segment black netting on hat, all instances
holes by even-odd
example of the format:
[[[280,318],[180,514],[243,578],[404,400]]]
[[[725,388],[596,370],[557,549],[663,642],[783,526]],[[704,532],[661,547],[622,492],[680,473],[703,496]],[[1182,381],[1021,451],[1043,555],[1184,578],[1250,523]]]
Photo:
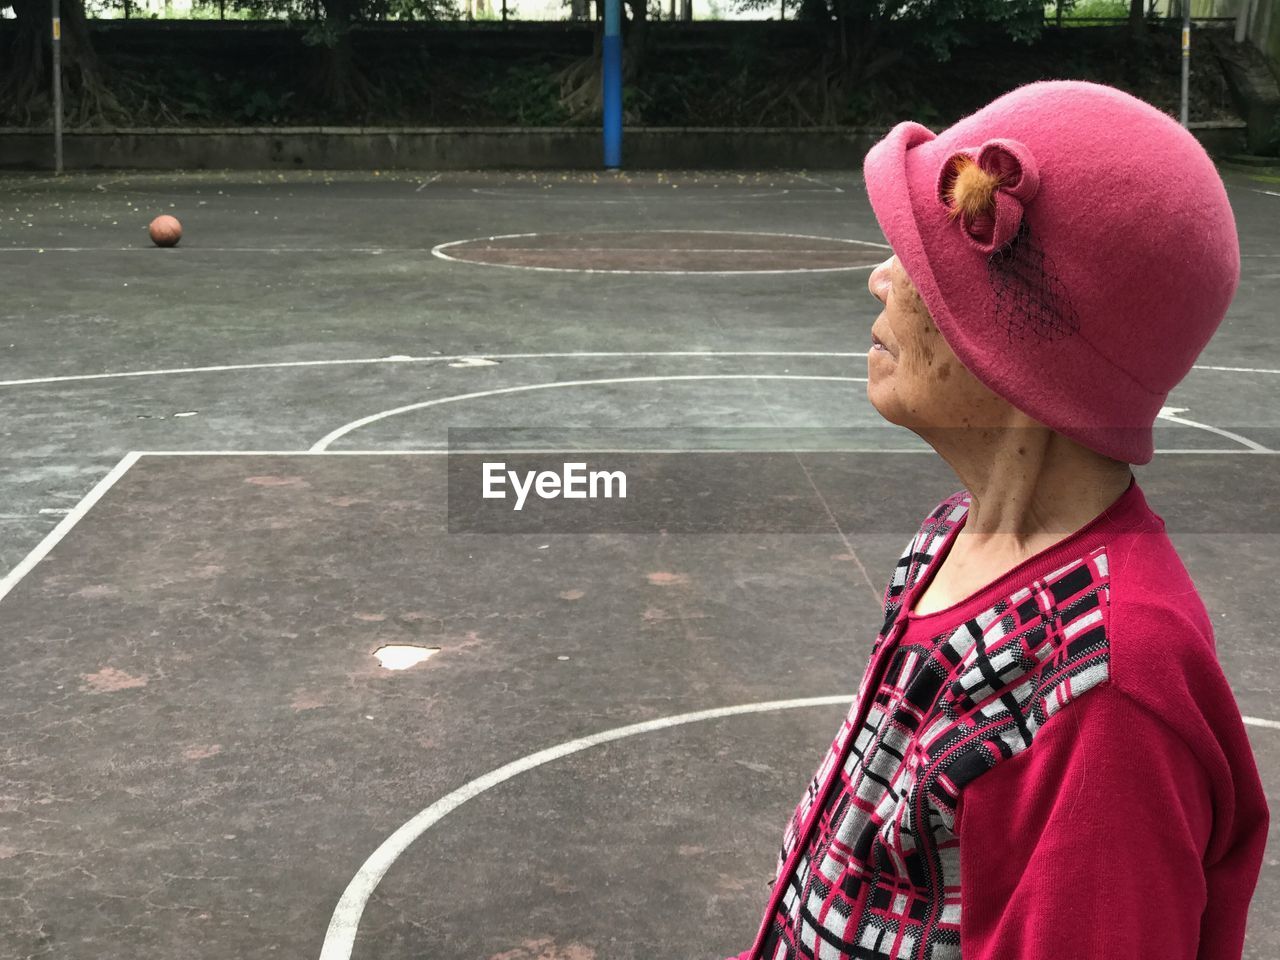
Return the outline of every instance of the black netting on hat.
[[[995,321],[1006,329],[1009,342],[1030,337],[1049,342],[1065,338],[1079,330],[1079,318],[1056,271],[1052,260],[1034,238],[1025,220],[1012,240],[988,257],[988,273],[995,295]]]

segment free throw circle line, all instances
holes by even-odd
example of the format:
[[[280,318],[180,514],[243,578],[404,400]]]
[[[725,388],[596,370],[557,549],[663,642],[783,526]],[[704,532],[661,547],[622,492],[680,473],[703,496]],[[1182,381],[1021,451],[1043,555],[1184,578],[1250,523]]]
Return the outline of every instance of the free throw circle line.
[[[784,269],[687,271],[675,269],[626,269],[536,266],[472,260],[452,256],[444,252],[448,248],[463,244],[556,235],[545,232],[523,233],[459,239],[439,244],[431,249],[432,255],[447,261],[479,266],[551,272],[603,273],[609,274],[714,276],[816,272],[834,272],[867,269],[873,269],[875,265],[860,265],[814,268],[797,267]],[[776,237],[814,240],[891,250],[889,246],[883,243],[846,238],[765,231],[661,229],[643,231],[644,233],[699,234],[733,234],[747,236]],[[590,231],[594,236],[607,237],[612,233],[630,234],[637,231]]]
[[[642,383],[682,381],[743,380],[781,380],[804,381],[867,382],[865,377],[774,374],[722,374],[718,375],[672,375],[610,378],[528,384],[432,399],[378,412],[343,425],[316,442],[310,449],[311,453],[325,452],[332,443],[344,436],[366,425],[405,413],[440,405],[481,398],[540,390],[628,383]]]
[[[440,799],[405,823],[387,838],[362,865],[341,896],[330,921],[320,955],[320,960],[350,960],[359,923],[366,904],[382,878],[403,852],[422,834],[462,804],[501,783],[539,766],[592,747],[628,737],[700,721],[752,713],[852,703],[853,694],[752,703],[686,713],[623,726],[559,744],[518,759],[469,782]]]

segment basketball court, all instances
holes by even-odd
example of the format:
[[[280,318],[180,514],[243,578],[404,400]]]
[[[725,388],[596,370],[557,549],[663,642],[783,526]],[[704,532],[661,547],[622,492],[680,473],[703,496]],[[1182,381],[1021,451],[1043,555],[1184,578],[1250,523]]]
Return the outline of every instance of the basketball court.
[[[326,173],[0,177],[0,259],[11,281],[0,311],[0,636],[6,667],[0,783],[0,957],[573,960],[718,960],[752,943],[784,824],[845,714],[883,616],[879,600],[895,560],[926,511],[960,485],[921,441],[883,423],[865,399],[866,351],[877,306],[865,288],[868,271],[888,255],[856,174]],[[1280,177],[1225,171],[1244,251],[1242,287],[1226,322],[1157,422],[1155,462],[1136,471],[1154,509],[1162,514],[1214,620],[1220,659],[1242,710],[1273,811],[1280,808],[1280,621],[1269,586],[1280,561]],[[534,468],[574,461],[627,473],[635,497],[576,505],[563,500],[518,511],[479,496],[482,462]],[[1280,860],[1274,823],[1245,943],[1249,960],[1280,957]],[[153,249],[145,225],[161,212],[179,216],[186,232],[178,248]]]

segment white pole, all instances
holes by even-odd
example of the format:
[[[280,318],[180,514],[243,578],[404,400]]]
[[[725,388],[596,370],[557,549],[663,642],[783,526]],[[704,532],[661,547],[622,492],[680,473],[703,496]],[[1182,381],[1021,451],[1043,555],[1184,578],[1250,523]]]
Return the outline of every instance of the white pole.
[[[59,0],[51,0],[52,10],[52,33],[51,37],[52,57],[53,120],[55,149],[55,173],[60,175],[63,171],[63,153],[62,130],[63,111],[62,105],[61,62],[61,32]]]
[[[1181,122],[1184,127],[1189,127],[1189,76],[1191,25],[1191,0],[1182,0],[1183,18],[1181,45]]]
[[[1252,0],[1238,0],[1237,18],[1234,38],[1236,43],[1243,43],[1247,40],[1253,5]]]

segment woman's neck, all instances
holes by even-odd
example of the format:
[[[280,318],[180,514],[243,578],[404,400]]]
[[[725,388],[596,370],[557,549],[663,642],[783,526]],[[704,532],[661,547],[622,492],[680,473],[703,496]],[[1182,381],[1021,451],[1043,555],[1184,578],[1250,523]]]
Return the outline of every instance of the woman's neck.
[[[1007,562],[1013,565],[1063,539],[1090,522],[1124,493],[1133,478],[1129,465],[1102,456],[1039,424],[976,432],[967,438],[953,430],[947,438],[954,443],[931,442],[956,473],[971,496],[971,506],[953,548],[971,559],[985,557],[997,565]]]

